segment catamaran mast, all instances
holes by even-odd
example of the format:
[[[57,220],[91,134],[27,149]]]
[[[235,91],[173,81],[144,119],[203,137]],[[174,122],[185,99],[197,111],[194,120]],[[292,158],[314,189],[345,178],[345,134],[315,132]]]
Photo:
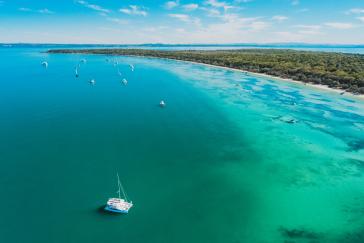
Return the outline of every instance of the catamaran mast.
[[[126,201],[128,201],[127,198],[127,196],[120,181],[118,173],[117,172],[118,184],[118,188],[119,188],[118,190],[119,198],[121,198],[120,192],[121,190]]]

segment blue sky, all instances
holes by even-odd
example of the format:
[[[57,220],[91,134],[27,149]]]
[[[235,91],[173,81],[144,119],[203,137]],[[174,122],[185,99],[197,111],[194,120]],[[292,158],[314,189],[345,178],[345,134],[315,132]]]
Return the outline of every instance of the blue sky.
[[[364,44],[364,0],[191,0],[177,0],[173,1],[151,0],[56,0],[0,0],[0,42],[71,43],[204,43],[259,43],[292,42],[350,44]]]

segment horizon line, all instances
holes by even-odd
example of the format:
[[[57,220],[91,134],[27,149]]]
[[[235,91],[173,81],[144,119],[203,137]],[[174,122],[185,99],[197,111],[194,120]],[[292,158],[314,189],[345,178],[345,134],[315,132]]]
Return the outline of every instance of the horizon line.
[[[252,42],[242,43],[67,43],[45,42],[0,42],[0,45],[92,45],[96,46],[98,45],[103,46],[101,45],[118,46],[137,46],[154,45],[177,46],[249,46],[249,45],[253,46],[276,45],[298,45],[313,46],[317,45],[326,46],[364,46],[364,43],[360,44],[346,43],[316,43],[294,42],[276,42],[256,43]]]

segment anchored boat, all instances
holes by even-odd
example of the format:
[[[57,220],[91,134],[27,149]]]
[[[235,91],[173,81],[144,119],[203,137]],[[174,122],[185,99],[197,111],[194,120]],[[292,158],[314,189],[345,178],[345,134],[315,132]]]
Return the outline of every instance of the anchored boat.
[[[166,106],[166,102],[165,104],[164,100],[161,100],[159,104],[160,107],[163,108]]]
[[[118,185],[118,190],[117,192],[119,197],[117,198],[111,198],[107,201],[107,205],[105,206],[105,210],[108,211],[118,213],[127,214],[129,210],[133,205],[132,201],[129,202],[127,198],[127,196],[123,188],[119,178],[119,176],[117,173]],[[121,198],[121,192],[123,193],[124,199]]]

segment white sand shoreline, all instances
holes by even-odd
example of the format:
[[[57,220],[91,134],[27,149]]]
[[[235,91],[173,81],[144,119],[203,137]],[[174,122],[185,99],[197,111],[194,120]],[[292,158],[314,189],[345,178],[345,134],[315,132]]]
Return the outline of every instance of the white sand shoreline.
[[[196,62],[191,61],[187,61],[176,59],[163,58],[163,59],[180,61],[185,62],[196,64],[198,64],[210,67],[219,68],[232,71],[236,71],[246,73],[252,76],[266,78],[274,80],[287,82],[292,83],[292,82],[298,84],[311,87],[319,90],[323,90],[340,94],[344,92],[343,97],[350,97],[354,99],[359,99],[364,101],[364,95],[360,94],[361,95],[355,95],[349,92],[345,92],[346,91],[338,89],[327,87],[329,86],[324,85],[308,83],[304,83],[304,82],[291,79],[287,79],[274,76],[266,74],[252,72],[240,69],[226,67],[215,65]]]
[[[123,55],[126,56],[150,58],[152,58],[170,60],[183,62],[195,64],[202,65],[215,68],[219,68],[227,70],[240,72],[250,74],[248,75],[259,77],[271,79],[273,80],[286,82],[290,83],[294,83],[312,88],[323,91],[332,92],[338,94],[345,92],[345,93],[341,96],[359,100],[364,101],[364,96],[363,94],[357,95],[352,94],[354,93],[347,92],[343,90],[329,87],[325,85],[316,84],[310,83],[304,83],[304,82],[291,79],[287,79],[270,75],[267,74],[257,73],[245,70],[234,68],[232,68],[221,66],[209,64],[197,62],[170,58],[165,58],[149,56],[133,55]]]

